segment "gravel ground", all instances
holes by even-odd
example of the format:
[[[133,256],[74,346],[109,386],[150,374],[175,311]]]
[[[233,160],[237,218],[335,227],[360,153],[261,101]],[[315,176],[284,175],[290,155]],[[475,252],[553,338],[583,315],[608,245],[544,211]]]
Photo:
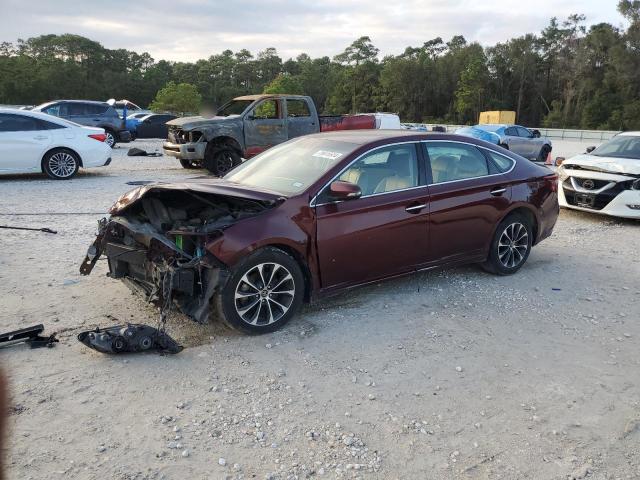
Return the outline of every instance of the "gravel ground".
[[[353,291],[307,307],[281,331],[260,337],[241,336],[216,325],[198,326],[176,314],[170,319],[170,333],[188,348],[176,356],[143,355],[105,356],[83,347],[74,337],[81,330],[129,321],[155,324],[158,314],[121,284],[106,277],[106,262],[100,262],[90,277],[80,277],[78,267],[95,232],[95,224],[117,196],[131,188],[126,181],[184,179],[194,175],[169,158],[129,158],[124,147],[115,149],[111,166],[83,172],[74,180],[59,183],[36,176],[3,177],[0,224],[54,228],[58,234],[0,230],[0,328],[4,330],[40,323],[62,340],[54,349],[31,350],[21,345],[0,351],[0,359],[12,386],[10,449],[7,453],[9,479],[277,479],[316,478],[409,479],[640,479],[640,324],[640,268],[636,259],[639,223],[562,210],[554,235],[534,249],[526,266],[514,277],[494,277],[474,266],[418,274]],[[554,142],[554,156],[583,152],[585,144]],[[149,151],[160,147],[159,141],[134,142]]]

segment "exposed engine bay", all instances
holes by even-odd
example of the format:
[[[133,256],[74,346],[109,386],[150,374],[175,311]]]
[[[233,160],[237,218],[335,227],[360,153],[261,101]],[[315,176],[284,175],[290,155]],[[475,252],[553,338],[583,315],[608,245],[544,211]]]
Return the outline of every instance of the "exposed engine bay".
[[[154,184],[136,189],[122,196],[111,209],[112,217],[99,220],[99,229],[96,240],[90,248],[79,272],[88,276],[103,253],[107,257],[110,277],[123,280],[129,287],[141,294],[149,301],[160,307],[163,322],[168,311],[174,304],[184,313],[199,323],[207,323],[210,313],[210,301],[221,283],[226,279],[227,267],[207,251],[207,244],[224,234],[224,229],[243,219],[257,215],[277,204],[277,201],[259,200],[205,192],[199,189],[178,188],[175,184]]]

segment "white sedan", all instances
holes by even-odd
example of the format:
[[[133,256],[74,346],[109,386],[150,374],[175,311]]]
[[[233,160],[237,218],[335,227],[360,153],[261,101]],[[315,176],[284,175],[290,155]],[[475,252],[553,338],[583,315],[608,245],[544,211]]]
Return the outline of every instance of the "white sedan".
[[[66,120],[38,112],[12,109],[0,109],[0,174],[43,172],[53,179],[70,179],[76,174],[79,168],[105,166],[110,163],[112,150],[105,142],[105,129],[82,126]]]
[[[597,148],[589,147],[588,153],[575,156],[564,161],[558,169],[559,181],[559,204],[563,207],[619,217],[640,219],[640,132],[625,132],[617,135]]]

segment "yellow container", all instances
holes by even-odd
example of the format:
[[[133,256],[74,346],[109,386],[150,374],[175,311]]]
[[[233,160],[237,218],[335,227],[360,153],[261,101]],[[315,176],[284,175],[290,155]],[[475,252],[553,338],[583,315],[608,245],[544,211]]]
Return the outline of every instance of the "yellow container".
[[[488,111],[480,113],[478,123],[481,124],[515,124],[516,112],[514,111]]]

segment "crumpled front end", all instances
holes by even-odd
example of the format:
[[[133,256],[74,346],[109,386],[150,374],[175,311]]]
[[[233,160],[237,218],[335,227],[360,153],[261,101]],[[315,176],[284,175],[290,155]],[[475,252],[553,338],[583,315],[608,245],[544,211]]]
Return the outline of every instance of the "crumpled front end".
[[[199,323],[206,323],[209,317],[211,300],[221,283],[226,277],[227,267],[210,253],[207,247],[222,236],[226,228],[245,218],[257,215],[273,206],[274,202],[241,198],[184,189],[167,187],[145,187],[131,191],[120,199],[112,209],[113,216],[101,219],[97,236],[80,268],[80,273],[89,275],[98,260],[103,254],[108,262],[110,277],[123,280],[126,284],[163,310],[172,305]]]

